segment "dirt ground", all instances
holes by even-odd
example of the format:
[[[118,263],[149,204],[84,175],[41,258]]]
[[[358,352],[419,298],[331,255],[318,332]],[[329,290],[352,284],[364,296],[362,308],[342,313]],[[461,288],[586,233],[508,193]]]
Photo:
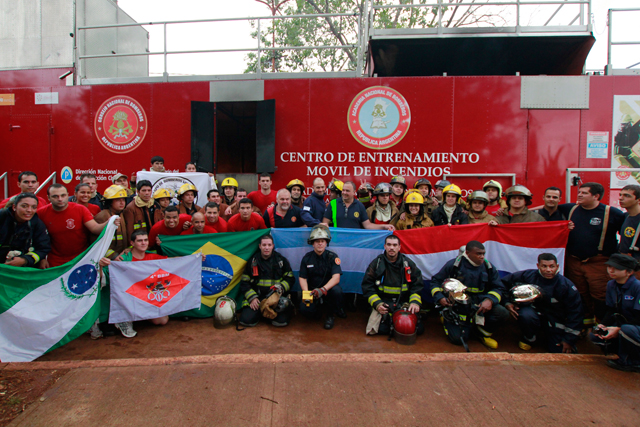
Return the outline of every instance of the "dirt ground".
[[[70,371],[65,369],[59,370],[35,370],[15,371],[3,370],[0,365],[0,427],[5,427],[16,417],[26,410],[27,407],[37,400],[62,377]]]

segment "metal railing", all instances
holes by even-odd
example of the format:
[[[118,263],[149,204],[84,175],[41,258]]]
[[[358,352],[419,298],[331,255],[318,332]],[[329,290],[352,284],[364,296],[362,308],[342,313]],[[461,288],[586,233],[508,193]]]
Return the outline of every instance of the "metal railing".
[[[0,176],[0,181],[4,181],[3,185],[4,193],[4,199],[6,199],[10,197],[8,191],[8,172],[6,172],[1,175]]]
[[[590,17],[592,0],[553,0],[549,1],[533,0],[493,0],[481,1],[463,0],[458,3],[447,0],[433,0],[429,3],[421,4],[401,4],[379,5],[372,0],[365,0],[361,11],[346,13],[337,13],[228,18],[147,22],[101,25],[90,25],[77,27],[76,33],[80,36],[90,31],[128,27],[162,26],[163,50],[121,53],[113,51],[87,54],[88,45],[76,46],[77,82],[81,83],[83,79],[100,76],[86,76],[86,61],[110,58],[163,56],[162,81],[168,81],[170,73],[168,62],[169,56],[189,54],[217,54],[238,52],[255,53],[257,58],[256,75],[258,79],[263,78],[262,65],[267,53],[281,51],[308,50],[346,50],[355,61],[355,71],[348,71],[356,76],[363,74],[369,40],[377,34],[408,31],[421,37],[464,35],[470,36],[488,34],[514,35],[542,33],[576,31],[577,24],[581,26],[577,31],[591,31]],[[256,46],[225,49],[191,49],[169,50],[167,28],[177,24],[222,23],[239,22],[237,21],[253,22],[257,24]],[[265,23],[293,19],[322,19],[328,22],[335,18],[351,18],[355,20],[352,25],[356,30],[350,39],[343,38],[334,45],[274,46],[264,46],[260,38],[270,33],[263,33]],[[498,26],[491,23],[478,24],[471,27],[449,28],[459,9],[461,15],[466,9],[480,7],[497,7],[515,10],[515,25],[511,27]],[[398,15],[429,7],[432,14],[438,15],[433,24],[427,23],[409,28],[384,28],[380,20],[384,10],[398,10]],[[533,20],[531,7],[541,8],[545,6],[549,7],[548,12],[540,21],[540,25],[533,26],[526,21],[526,10],[529,10],[529,21]],[[551,25],[552,20],[567,19],[568,25]],[[75,37],[76,43],[82,43],[83,37]],[[579,9],[575,15],[569,8]]]
[[[357,60],[356,71],[358,75],[362,74],[364,58],[362,54],[362,48],[366,44],[360,40],[364,38],[362,27],[362,15],[354,11],[353,13],[315,14],[250,17],[168,21],[144,22],[121,24],[82,26],[77,28],[78,31],[113,28],[163,25],[163,50],[154,52],[113,53],[94,55],[84,55],[78,54],[77,59],[80,68],[79,75],[83,76],[82,62],[88,59],[148,56],[162,55],[164,59],[164,65],[163,76],[166,82],[168,77],[167,60],[168,55],[213,53],[248,52],[257,52],[256,74],[260,79],[262,74],[261,60],[264,52],[290,50],[316,50],[339,49],[351,49],[355,51]],[[330,18],[333,17],[356,17],[358,28],[357,34],[358,40],[356,44],[344,44],[329,46],[325,45],[262,47],[261,39],[262,21],[273,21],[277,20]],[[176,50],[167,50],[167,26],[178,24],[236,22],[238,21],[257,21],[257,47],[252,47],[228,49]]]
[[[51,181],[53,181],[52,184],[55,184],[56,182],[56,177],[57,173],[55,172],[53,172],[35,191],[34,194],[38,194],[45,186],[47,184]]]
[[[436,30],[438,35],[442,35],[447,32],[451,32],[456,31],[450,28],[446,30],[444,29],[453,22],[453,18],[443,27],[443,21],[444,15],[447,11],[455,9],[456,11],[460,8],[476,8],[488,6],[502,7],[515,9],[515,24],[514,32],[517,34],[523,33],[522,28],[530,25],[522,25],[522,9],[531,6],[541,6],[558,5],[555,9],[543,24],[534,28],[547,27],[562,28],[566,30],[578,21],[580,26],[587,26],[590,31],[591,0],[572,0],[538,1],[515,0],[509,1],[463,1],[459,2],[446,0],[435,0],[429,3],[413,4],[371,5],[372,13],[369,14],[369,28],[375,27],[374,23],[375,17],[375,11],[387,9],[406,9],[411,10],[416,9],[431,8],[432,13],[436,15],[433,26]],[[565,6],[571,6],[573,5],[579,6],[579,11],[566,25],[550,25],[551,22]],[[486,27],[493,27],[491,23],[485,21]],[[378,29],[381,33],[389,29]],[[503,34],[506,31],[498,31]]]
[[[570,203],[571,189],[572,184],[571,183],[572,179],[579,175],[573,172],[635,172],[640,172],[640,168],[566,168],[565,189],[565,199],[566,203]]]
[[[612,41],[613,25],[613,16],[614,12],[640,12],[639,8],[617,8],[608,10],[608,18],[607,22],[608,30],[607,62],[604,74],[611,75],[615,73],[612,63],[612,46],[622,46],[627,45],[636,46],[640,46],[640,40],[630,41],[622,41],[616,42]],[[634,67],[640,65],[640,62],[637,62],[627,67],[623,70],[630,70]],[[640,55],[634,59],[640,60]],[[640,13],[639,13],[637,18],[640,18]],[[637,70],[639,75],[640,74],[640,70]],[[638,34],[637,30],[634,34]],[[629,72],[633,74],[633,71]],[[622,74],[628,74],[623,72]]]

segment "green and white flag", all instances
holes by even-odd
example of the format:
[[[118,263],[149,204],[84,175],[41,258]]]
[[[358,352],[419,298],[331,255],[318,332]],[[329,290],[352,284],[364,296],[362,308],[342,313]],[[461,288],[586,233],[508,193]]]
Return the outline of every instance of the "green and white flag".
[[[47,352],[61,346],[87,332],[100,314],[100,279],[98,262],[107,251],[116,229],[113,216],[97,241],[76,258],[62,266],[41,270],[0,265],[0,362],[25,362],[32,361]]]

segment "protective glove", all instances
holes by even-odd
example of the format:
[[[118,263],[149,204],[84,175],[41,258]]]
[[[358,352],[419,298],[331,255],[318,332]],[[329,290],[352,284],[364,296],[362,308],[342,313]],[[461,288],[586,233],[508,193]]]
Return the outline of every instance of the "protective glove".
[[[327,295],[327,292],[325,288],[323,287],[312,290],[311,292],[314,298],[314,299],[318,299],[323,297],[323,296]]]

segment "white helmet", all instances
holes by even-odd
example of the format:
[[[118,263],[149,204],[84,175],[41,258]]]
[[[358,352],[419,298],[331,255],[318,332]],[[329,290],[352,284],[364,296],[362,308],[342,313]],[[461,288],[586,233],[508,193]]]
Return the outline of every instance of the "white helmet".
[[[235,317],[236,308],[236,304],[234,300],[227,296],[223,296],[218,298],[215,305],[214,316],[214,327],[218,328],[222,328],[232,324]]]

